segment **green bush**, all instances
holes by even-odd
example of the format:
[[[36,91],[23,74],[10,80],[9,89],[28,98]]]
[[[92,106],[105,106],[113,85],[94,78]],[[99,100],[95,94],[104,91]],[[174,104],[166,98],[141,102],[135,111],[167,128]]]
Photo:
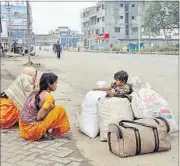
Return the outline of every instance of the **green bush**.
[[[121,47],[114,47],[113,46],[112,51],[121,51]]]
[[[104,48],[103,51],[111,51],[111,49],[109,48]]]
[[[142,50],[142,51],[147,52],[166,52],[173,51],[171,52],[175,51],[179,51],[179,49],[178,44],[176,45],[170,45],[167,47],[159,47],[161,46],[149,47],[150,48],[147,47],[143,49]]]

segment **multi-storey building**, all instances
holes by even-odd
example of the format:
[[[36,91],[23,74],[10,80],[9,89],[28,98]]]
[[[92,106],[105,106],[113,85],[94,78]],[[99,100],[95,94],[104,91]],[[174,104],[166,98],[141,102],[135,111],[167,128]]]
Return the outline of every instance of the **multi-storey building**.
[[[66,48],[67,47],[76,47],[77,43],[80,42],[80,34],[76,31],[72,31],[74,30],[69,29],[69,27],[60,27],[58,28],[59,32],[59,40],[62,45]]]
[[[141,25],[143,20],[141,16],[142,16],[147,6],[147,2],[143,1],[131,1],[125,0],[123,1],[107,1],[99,2],[94,6],[84,9],[82,13],[81,14],[81,18],[82,22],[81,22],[84,41],[84,45],[87,46],[93,45],[101,43],[113,43],[117,41],[117,40],[126,39],[138,39],[139,25]]]
[[[64,48],[71,47],[76,47],[78,42],[80,42],[81,36],[78,31],[74,31],[69,29],[69,27],[59,27],[54,31],[52,31],[48,34],[36,34],[35,37],[35,44],[39,46],[46,45],[52,45],[58,41],[62,44]]]
[[[26,1],[24,0],[19,0],[15,1],[10,1],[2,2],[1,5],[1,19],[6,20],[7,24],[8,37],[9,36],[10,36],[11,44],[14,42],[16,42],[20,44],[22,43],[26,44],[27,42],[27,12]],[[29,9],[30,21],[30,39],[31,43],[34,43],[34,36],[32,32],[32,14],[31,5]]]
[[[54,43],[54,39],[52,34],[38,34],[36,35],[35,36],[35,45],[40,46],[42,46],[47,45],[47,46],[55,44]]]

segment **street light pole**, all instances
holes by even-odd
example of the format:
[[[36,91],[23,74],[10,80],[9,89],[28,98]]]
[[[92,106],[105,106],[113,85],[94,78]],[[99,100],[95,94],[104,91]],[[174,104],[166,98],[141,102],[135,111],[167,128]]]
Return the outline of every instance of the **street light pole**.
[[[27,37],[28,51],[28,63],[30,63],[31,62],[30,57],[30,15],[29,8],[29,4],[28,0],[26,1],[27,15]]]
[[[139,21],[138,26],[139,24],[138,29],[138,51],[141,52],[141,44],[140,46],[141,40],[141,18],[140,14],[141,14],[140,8],[140,4],[139,3],[138,9],[138,13]]]
[[[8,8],[7,6],[8,14],[8,23],[9,21],[8,25],[9,23],[8,28],[8,42],[9,48],[9,52],[11,52],[11,18],[10,14],[12,14],[10,12],[11,8],[8,0]]]
[[[0,3],[0,56],[1,58],[2,50],[2,37],[1,39],[2,28],[1,15],[1,0]]]

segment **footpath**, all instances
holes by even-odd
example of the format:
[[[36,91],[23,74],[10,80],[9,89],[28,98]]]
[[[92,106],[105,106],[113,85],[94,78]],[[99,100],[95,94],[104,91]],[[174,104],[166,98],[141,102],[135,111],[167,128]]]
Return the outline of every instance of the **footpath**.
[[[8,129],[1,129],[1,166],[59,166],[91,166],[87,160],[80,153],[76,146],[76,142],[72,135],[71,140],[59,138],[58,139],[41,141],[35,142],[31,142],[25,141],[21,138],[19,136],[18,126]],[[1,59],[1,92],[8,87],[20,72],[22,71],[23,65],[21,58],[11,57],[13,58],[7,58]],[[73,117],[71,117],[71,112],[68,110],[72,110],[68,106],[68,102],[72,101],[68,98],[68,94],[64,92],[68,88],[66,84],[61,82],[58,86],[62,91],[62,92],[54,93],[56,99],[57,99],[56,103],[60,103],[62,100],[64,104],[65,103],[72,126]],[[40,71],[48,71],[48,69],[43,68],[39,68]]]

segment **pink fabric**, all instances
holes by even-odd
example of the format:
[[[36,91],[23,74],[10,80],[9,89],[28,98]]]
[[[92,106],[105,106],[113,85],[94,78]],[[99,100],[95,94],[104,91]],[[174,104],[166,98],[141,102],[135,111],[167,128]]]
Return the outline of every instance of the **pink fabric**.
[[[37,93],[38,92],[33,92],[33,94],[32,92],[26,100],[24,104],[21,112],[20,115],[21,120],[25,123],[29,123],[34,122],[36,121],[37,115],[39,110],[36,109],[35,102],[35,97]],[[44,98],[43,94],[42,92],[39,96],[40,98],[39,107],[41,108],[45,100],[45,96]]]

